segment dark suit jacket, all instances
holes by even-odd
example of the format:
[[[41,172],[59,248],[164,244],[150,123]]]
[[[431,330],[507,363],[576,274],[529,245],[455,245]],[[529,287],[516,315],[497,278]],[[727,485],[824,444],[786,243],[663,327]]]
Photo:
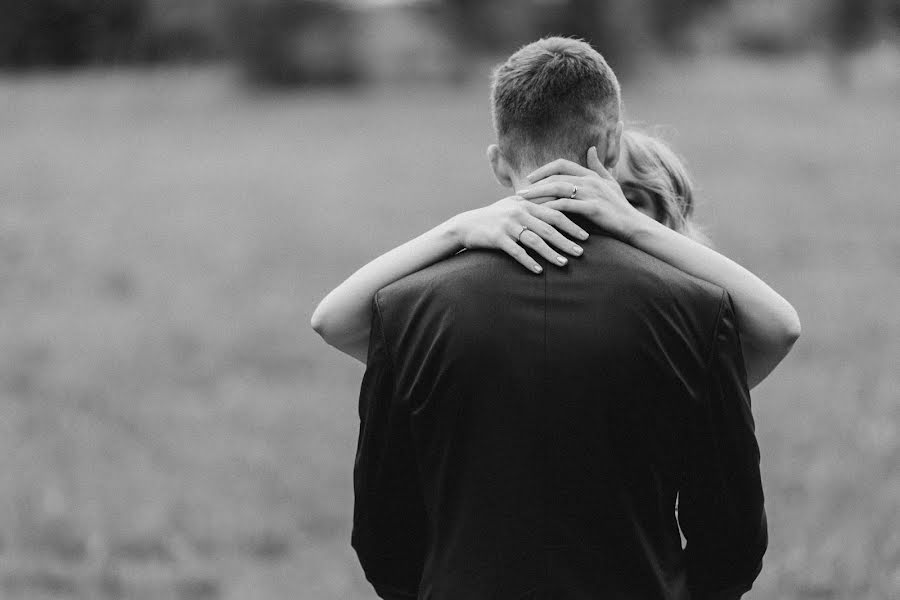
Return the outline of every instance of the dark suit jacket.
[[[381,598],[444,600],[519,599],[680,599],[736,598],[749,589],[760,570],[767,539],[758,450],[732,300],[723,289],[690,276],[634,248],[594,231],[582,255],[563,270],[548,265],[540,276],[529,273],[504,254],[470,250],[387,286],[375,296],[368,363],[359,404],[361,424],[354,475],[355,501],[352,542],[367,577]],[[683,551],[674,507],[680,493],[680,523],[688,544]]]

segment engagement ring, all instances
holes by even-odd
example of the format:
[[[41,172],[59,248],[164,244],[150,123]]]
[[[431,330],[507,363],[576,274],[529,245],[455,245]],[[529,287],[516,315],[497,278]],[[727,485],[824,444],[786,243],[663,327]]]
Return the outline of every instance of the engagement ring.
[[[524,232],[528,230],[529,229],[525,226],[523,226],[517,237],[517,241],[519,242],[521,241],[521,237]]]

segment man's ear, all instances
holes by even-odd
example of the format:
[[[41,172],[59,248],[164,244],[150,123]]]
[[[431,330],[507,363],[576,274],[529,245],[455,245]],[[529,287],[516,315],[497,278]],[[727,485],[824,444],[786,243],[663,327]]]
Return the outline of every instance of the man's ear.
[[[625,124],[620,119],[613,130],[607,130],[607,137],[605,146],[606,150],[603,160],[604,166],[608,169],[612,169],[618,161],[620,152],[621,142],[621,138]]]
[[[503,187],[512,188],[514,185],[511,176],[512,171],[509,165],[503,156],[497,144],[491,144],[487,149],[487,156],[496,179]]]

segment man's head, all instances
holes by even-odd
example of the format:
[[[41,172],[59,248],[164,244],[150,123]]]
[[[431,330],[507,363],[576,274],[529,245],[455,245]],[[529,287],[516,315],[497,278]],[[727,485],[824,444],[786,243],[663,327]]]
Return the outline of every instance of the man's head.
[[[602,56],[588,44],[579,40],[560,37],[548,37],[526,45],[511,56],[494,73],[491,97],[493,121],[498,143],[489,147],[488,152],[494,171],[501,184],[512,187],[531,170],[554,159],[565,158],[584,165],[588,149],[593,145],[608,168],[617,161],[622,127],[620,87],[615,75]]]

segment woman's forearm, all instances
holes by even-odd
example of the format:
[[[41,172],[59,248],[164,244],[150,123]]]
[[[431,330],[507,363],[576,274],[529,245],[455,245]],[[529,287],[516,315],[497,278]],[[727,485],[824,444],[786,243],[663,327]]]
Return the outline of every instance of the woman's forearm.
[[[364,363],[367,358],[372,300],[377,291],[388,284],[450,256],[465,248],[486,248],[504,251],[532,273],[540,273],[542,268],[527,251],[525,246],[559,267],[567,263],[561,252],[577,256],[583,251],[579,246],[564,236],[563,232],[577,239],[586,239],[588,234],[559,211],[527,202],[516,196],[510,196],[487,206],[461,213],[414,239],[380,256],[357,271],[322,300],[311,318],[312,327],[331,345]]]
[[[316,308],[311,319],[312,328],[329,344],[365,364],[368,350],[372,301],[377,291],[389,284],[458,252],[462,248],[451,219],[373,260],[358,270],[325,297]]]
[[[740,331],[749,387],[753,387],[763,380],[785,357],[800,334],[800,320],[793,306],[756,276],[725,256],[676,232],[648,217],[642,216],[627,238],[632,245],[690,274],[718,285],[728,290],[734,302]]]

